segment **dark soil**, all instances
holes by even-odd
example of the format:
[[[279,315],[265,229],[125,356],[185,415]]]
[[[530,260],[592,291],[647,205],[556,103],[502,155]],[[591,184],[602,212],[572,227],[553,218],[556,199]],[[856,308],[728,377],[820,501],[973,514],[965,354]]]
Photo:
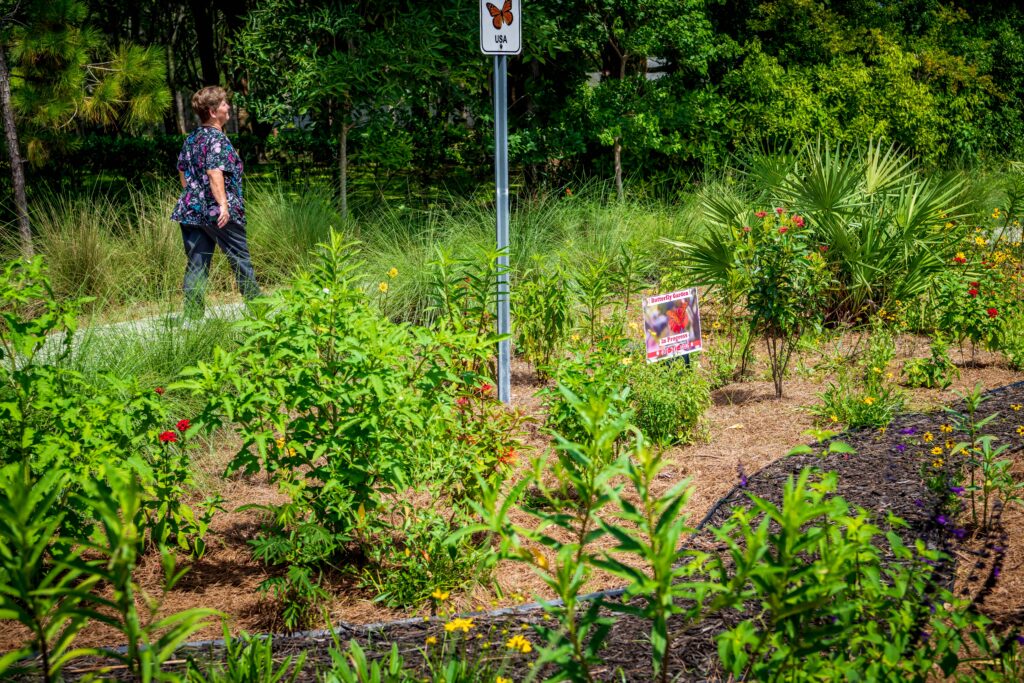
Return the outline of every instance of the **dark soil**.
[[[805,466],[838,473],[838,495],[881,520],[890,512],[907,521],[907,528],[897,529],[907,544],[921,538],[929,547],[945,550],[951,559],[940,571],[940,579],[996,621],[996,629],[1024,623],[1024,605],[1017,575],[1008,586],[999,578],[1021,554],[1018,530],[1008,525],[1007,517],[1019,513],[999,511],[992,531],[983,536],[969,526],[968,514],[940,523],[951,494],[933,492],[926,486],[924,473],[951,472],[957,464],[944,455],[942,468],[935,468],[931,448],[964,439],[966,435],[941,429],[953,422],[945,411],[903,414],[884,430],[854,430],[837,437],[857,450],[855,454],[825,453],[822,445],[813,446],[814,454],[786,456],[749,475],[744,486],[736,485],[712,507],[688,543],[692,547],[711,552],[720,549],[709,529],[725,522],[734,507],[748,504],[748,493],[780,503],[784,483]],[[533,654],[508,659],[504,643],[512,634],[522,633],[537,641],[532,628],[545,620],[542,610],[535,604],[472,615],[475,626],[461,646],[483,666],[497,667],[505,660],[501,675],[520,681],[532,668]],[[434,651],[424,643],[430,635],[444,641],[443,620],[418,618],[382,624],[336,626],[336,639],[344,645],[351,639],[359,641],[371,657],[386,657],[395,643],[408,664],[422,663],[423,653]],[[743,618],[740,614],[713,615],[694,627],[681,624],[674,634],[670,676],[673,680],[700,681],[724,679],[717,668],[715,635]],[[602,654],[604,664],[594,672],[602,680],[650,681],[652,677],[647,621],[621,615],[612,629]],[[984,431],[1010,446],[1008,453],[1018,454],[1024,444],[1023,430],[1024,381],[989,391],[977,419],[996,414]],[[334,643],[330,634],[321,632],[274,637],[275,660],[305,651],[309,654],[302,680],[315,680],[315,669],[329,665],[328,648]],[[206,660],[223,659],[223,648],[215,643],[181,652],[181,664],[190,657]],[[67,672],[71,678],[95,669],[97,663],[78,663]],[[601,599],[615,600],[621,592],[609,591]],[[1010,591],[1009,597],[995,601],[1000,592]],[[1019,457],[1015,457],[1017,474],[1022,470]],[[930,433],[934,439],[927,443],[925,433]]]

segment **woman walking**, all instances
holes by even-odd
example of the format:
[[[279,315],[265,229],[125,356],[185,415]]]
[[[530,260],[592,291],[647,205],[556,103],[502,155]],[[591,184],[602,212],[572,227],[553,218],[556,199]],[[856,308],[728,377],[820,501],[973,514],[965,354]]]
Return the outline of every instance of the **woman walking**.
[[[226,90],[218,86],[208,86],[193,94],[191,105],[202,124],[185,139],[177,164],[183,191],[170,219],[180,222],[187,260],[184,282],[185,312],[187,317],[202,317],[204,310],[204,293],[215,246],[219,245],[231,265],[240,292],[247,301],[260,294],[251,261],[245,231],[246,222],[242,189],[243,163],[223,130],[231,116]]]

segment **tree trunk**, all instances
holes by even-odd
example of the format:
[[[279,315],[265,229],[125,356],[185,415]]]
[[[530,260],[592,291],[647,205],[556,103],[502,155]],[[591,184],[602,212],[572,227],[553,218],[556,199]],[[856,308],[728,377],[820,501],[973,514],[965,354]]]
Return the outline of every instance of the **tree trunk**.
[[[201,66],[203,86],[219,85],[219,71],[215,52],[213,23],[214,19],[212,8],[208,3],[201,0],[190,0],[190,8],[193,18],[197,40],[198,54]]]
[[[624,199],[624,193],[622,173],[622,162],[621,164],[622,149],[621,138],[616,138],[614,145],[614,165],[615,183],[618,201],[622,202]]]
[[[24,257],[28,260],[34,256],[34,251],[29,220],[23,164],[21,157],[11,98],[10,75],[6,60],[5,48],[0,45],[0,108],[2,112],[6,142],[9,154],[16,213],[21,241],[21,250]]]
[[[347,146],[347,141],[349,126],[347,122],[347,117],[343,117],[341,124],[341,128],[339,144],[339,185],[341,213],[343,220],[347,222],[349,216],[348,211],[347,184],[347,171],[348,167]]]

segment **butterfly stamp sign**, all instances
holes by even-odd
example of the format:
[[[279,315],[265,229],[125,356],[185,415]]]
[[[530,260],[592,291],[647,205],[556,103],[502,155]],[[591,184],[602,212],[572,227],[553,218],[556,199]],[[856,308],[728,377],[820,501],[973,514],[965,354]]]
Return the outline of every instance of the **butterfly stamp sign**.
[[[643,299],[644,331],[648,363],[688,354],[702,349],[702,345],[697,287],[653,296]]]
[[[506,55],[515,55],[520,53],[522,48],[521,39],[521,0],[480,0],[480,46],[483,54]]]

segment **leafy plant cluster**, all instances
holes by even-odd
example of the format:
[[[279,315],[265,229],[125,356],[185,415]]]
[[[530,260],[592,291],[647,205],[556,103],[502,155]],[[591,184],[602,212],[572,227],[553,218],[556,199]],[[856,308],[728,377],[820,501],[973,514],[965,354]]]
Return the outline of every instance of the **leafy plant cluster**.
[[[209,424],[232,424],[243,441],[227,471],[265,474],[289,499],[284,503],[257,507],[266,513],[267,528],[252,542],[254,554],[268,564],[285,566],[285,573],[272,576],[263,585],[283,602],[288,627],[306,623],[326,594],[321,581],[332,571],[353,571],[390,604],[404,605],[425,599],[433,587],[452,588],[474,578],[484,554],[469,541],[450,542],[450,532],[466,524],[468,507],[482,482],[500,482],[518,457],[520,416],[499,406],[484,372],[494,341],[486,324],[494,294],[494,266],[472,276],[442,260],[437,267],[437,323],[430,328],[389,321],[358,284],[356,246],[333,233],[314,269],[261,303],[245,323],[246,339],[232,352],[221,351],[211,363],[199,363],[177,386],[197,395],[210,397],[201,418]],[[418,497],[429,501],[436,513],[413,501]]]
[[[89,483],[114,471],[128,476],[143,489],[143,521],[138,532],[152,545],[170,544],[199,557],[205,550],[203,537],[220,499],[213,495],[194,508],[188,501],[196,498],[189,458],[190,445],[197,429],[187,417],[172,417],[172,405],[160,387],[143,387],[108,374],[89,377],[63,363],[75,344],[76,312],[82,301],[59,302],[54,298],[42,260],[38,259],[9,261],[0,275],[0,439],[6,445],[0,457],[0,468],[19,470],[22,482],[29,487],[45,473],[58,472],[65,476],[64,486],[55,503],[73,525],[88,530],[98,522],[77,497]]]
[[[905,393],[896,385],[893,374],[888,368],[895,355],[895,339],[885,327],[876,325],[872,329],[867,339],[865,352],[853,367],[840,367],[838,381],[832,382],[819,396],[821,402],[811,407],[810,411],[822,422],[844,424],[850,427],[885,427],[903,407],[906,401]]]
[[[942,556],[919,542],[908,548],[894,530],[904,523],[891,517],[882,526],[835,495],[836,475],[804,471],[787,483],[780,504],[751,495],[749,508],[740,506],[723,526],[713,531],[726,550],[720,554],[700,552],[681,544],[691,531],[681,510],[689,495],[687,481],[656,495],[651,489],[664,463],[609,394],[575,394],[563,387],[561,391],[576,413],[580,431],[571,439],[555,433],[557,453],[549,473],[539,461],[531,474],[505,495],[496,489],[486,491],[479,509],[485,524],[464,530],[465,535],[485,531],[500,539],[501,556],[530,565],[559,599],[544,606],[551,618],[534,629],[539,639],[537,666],[550,665],[559,680],[592,681],[603,664],[602,648],[618,613],[643,617],[650,625],[653,680],[668,680],[673,636],[713,614],[739,609],[747,615],[716,638],[723,671],[735,677],[770,681],[862,678],[926,680],[936,668],[955,680],[992,679],[1020,670],[1022,663],[1015,638],[999,638],[985,629],[989,623],[935,584],[934,569]],[[623,599],[579,599],[588,578],[598,567],[624,579],[628,585]],[[537,524],[518,525],[508,515],[528,488],[539,490],[547,503],[527,509]],[[982,656],[967,655],[966,642],[981,651]],[[609,536],[613,546],[597,541]]]

